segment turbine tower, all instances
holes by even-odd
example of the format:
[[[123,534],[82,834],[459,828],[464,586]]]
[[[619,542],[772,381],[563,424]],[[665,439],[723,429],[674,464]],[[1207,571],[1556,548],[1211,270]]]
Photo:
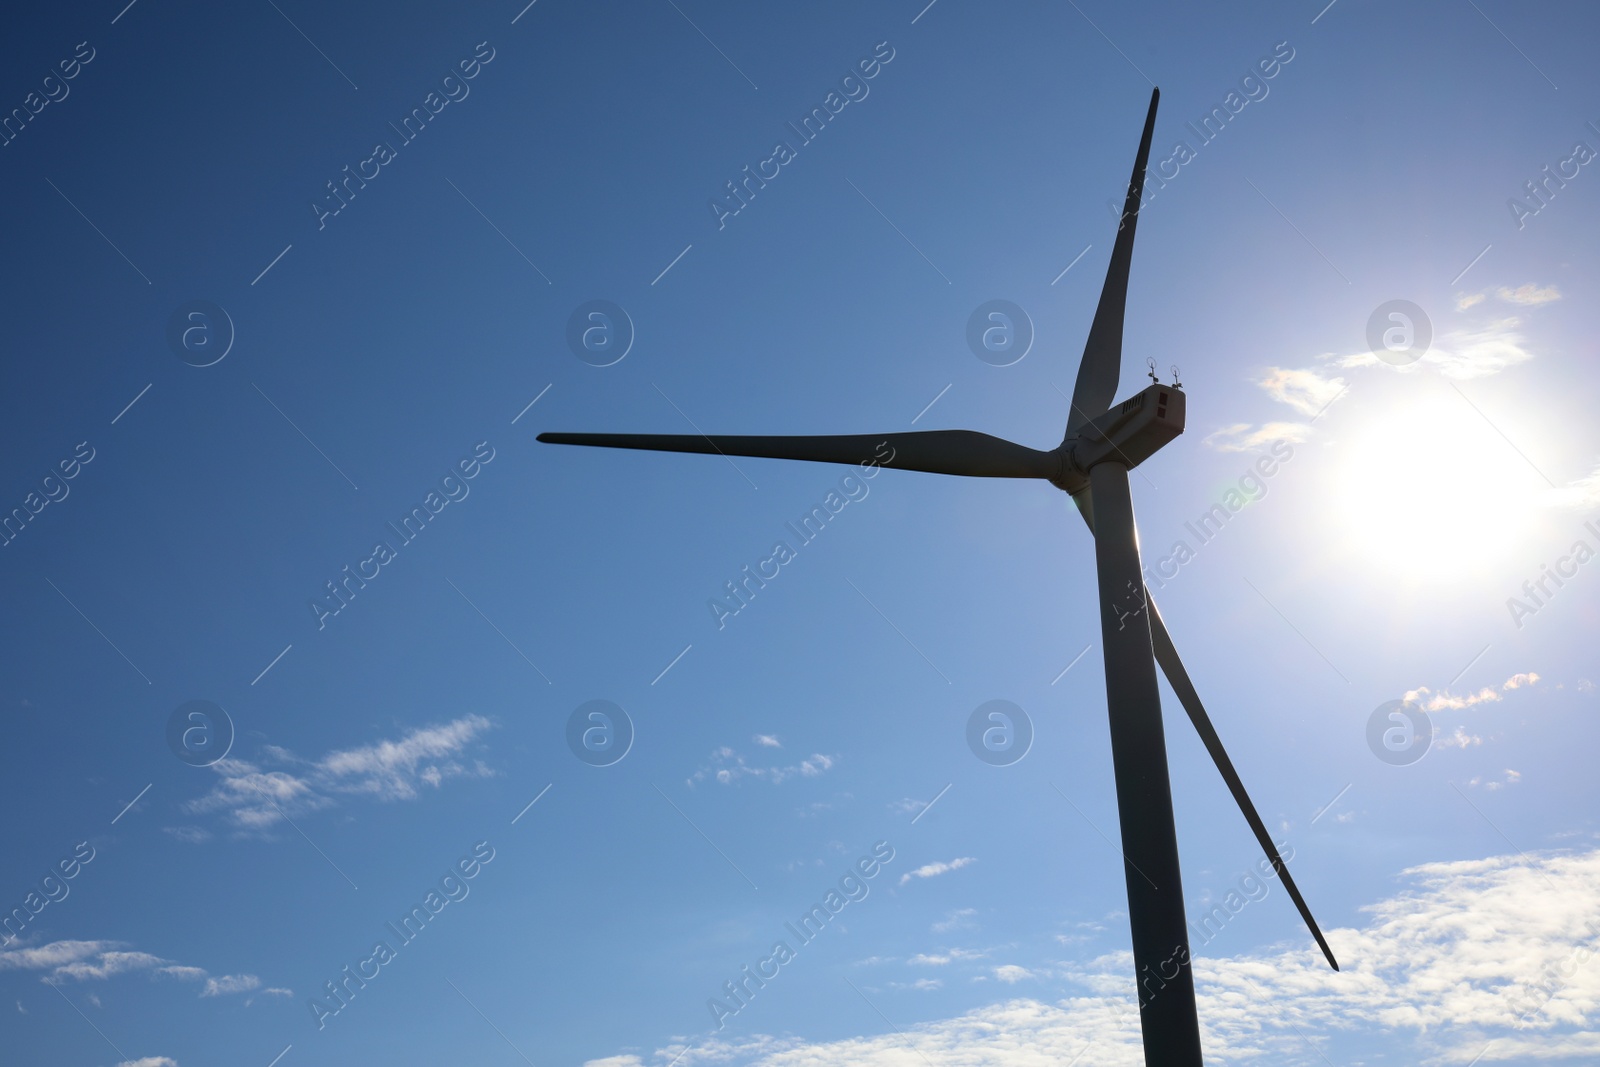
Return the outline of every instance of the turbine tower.
[[[950,430],[870,435],[764,436],[541,433],[539,442],[856,464],[887,441],[894,458],[879,465],[948,475],[1043,479],[1071,495],[1094,535],[1112,751],[1145,1059],[1148,1067],[1199,1067],[1202,1058],[1156,668],[1160,666],[1309,930],[1335,971],[1337,962],[1232,765],[1144,585],[1128,472],[1184,431],[1186,399],[1177,382],[1152,384],[1119,404],[1113,403],[1121,372],[1124,314],[1136,225],[1159,97],[1153,92],[1101,296],[1083,353],[1062,443],[1048,453],[974,431]]]

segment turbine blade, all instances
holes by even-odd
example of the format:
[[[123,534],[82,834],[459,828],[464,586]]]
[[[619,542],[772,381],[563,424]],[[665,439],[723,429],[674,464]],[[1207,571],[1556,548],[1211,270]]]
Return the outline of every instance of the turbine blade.
[[[1154,656],[1192,722],[1262,848],[1271,861],[1302,918],[1333,969],[1339,971],[1339,965],[1311,913],[1246,791],[1207,714],[1180,658],[1154,602],[1145,590]],[[1095,532],[1093,497],[1087,489],[1074,494],[1074,500],[1091,531]]]
[[[874,464],[879,466],[959,476],[1050,479],[1058,474],[1060,460],[1056,454],[1041,451],[975,431],[947,430],[883,434],[776,436],[542,433],[536,440],[547,443],[852,464]]]
[[[1155,657],[1201,738],[1260,845],[1267,855],[1304,921],[1333,970],[1339,971],[1339,965],[1245,789],[1208,716],[1152,600],[1149,604],[1152,639]]]
[[[1132,250],[1160,90],[1154,89],[1101,295],[1088,337],[1075,384],[1067,426],[1067,436],[1071,436],[1081,425],[1108,410],[1114,398],[1120,378],[1125,305],[1130,273]]]

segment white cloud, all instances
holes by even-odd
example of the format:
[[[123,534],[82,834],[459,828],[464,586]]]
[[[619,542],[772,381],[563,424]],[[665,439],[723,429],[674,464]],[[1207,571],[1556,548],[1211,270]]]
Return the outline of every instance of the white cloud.
[[[147,952],[133,950],[125,943],[106,940],[65,940],[0,953],[0,970],[32,970],[49,972],[40,979],[51,985],[67,979],[79,982],[110,979],[121,975],[139,973],[182,981],[208,980],[204,996],[217,995],[210,990],[219,980],[210,978],[204,968],[177,963]],[[253,975],[222,978],[223,984],[246,980],[260,985]],[[232,992],[237,990],[222,988],[220,992]]]
[[[983,959],[988,955],[988,951],[973,949],[964,949],[959,947],[950,949],[942,953],[934,954],[919,953],[908,958],[906,962],[908,966],[943,966],[955,961]]]
[[[1470,746],[1477,746],[1482,744],[1482,736],[1470,734],[1461,726],[1457,725],[1453,734],[1442,736],[1434,743],[1443,748],[1457,747],[1464,749]]]
[[[126,947],[123,943],[105,940],[64,940],[43,945],[0,952],[0,970],[22,970],[51,969],[87,959],[105,952]]]
[[[262,985],[258,976],[247,974],[207,978],[205,987],[200,994],[201,997],[211,997],[236,994],[253,991]]]
[[[132,971],[153,969],[168,962],[159,957],[148,953],[134,951],[109,951],[101,953],[95,960],[79,960],[59,966],[52,971],[52,977],[68,977],[81,981],[91,979],[103,979]]]
[[[1492,375],[1533,358],[1533,354],[1524,345],[1524,339],[1516,330],[1520,320],[1513,317],[1494,321],[1481,328],[1457,330],[1447,334],[1418,361],[1434,365],[1447,377],[1463,380]]]
[[[1008,984],[1014,984],[1022,980],[1034,978],[1035,974],[1031,971],[1021,966],[1008,964],[993,968],[993,974],[999,980]]]
[[[960,857],[948,862],[941,861],[924,865],[902,875],[899,884],[903,886],[913,878],[930,878],[962,868],[977,861],[971,857]]]
[[[124,1060],[119,1063],[117,1067],[179,1067],[177,1060],[164,1056],[149,1056],[131,1060]]]
[[[1569,483],[1565,486],[1550,492],[1550,502],[1555,506],[1586,512],[1600,508],[1600,464],[1595,469],[1585,476]]]
[[[845,792],[835,794],[831,799],[811,801],[804,806],[796,809],[796,814],[802,818],[813,817],[829,812],[843,809],[853,802],[854,798],[853,794]]]
[[[268,987],[261,990],[261,995],[274,996],[293,997],[294,993],[291,989],[279,987]]]
[[[182,980],[197,980],[206,976],[205,969],[178,964],[147,952],[112,949],[99,952],[92,958],[79,958],[54,967],[45,980],[68,978],[78,981],[101,980],[132,972],[145,971]]]
[[[181,842],[189,844],[202,844],[212,839],[213,835],[209,830],[195,826],[178,826],[174,827],[162,827],[163,831]]]
[[[1402,873],[1407,885],[1400,894],[1365,908],[1362,926],[1327,931],[1345,970],[1333,973],[1303,935],[1288,946],[1245,956],[1197,959],[1196,985],[1209,1063],[1320,1063],[1307,1046],[1337,1063],[1371,1062],[1367,1047],[1341,1051],[1342,1035],[1383,1048],[1385,1062],[1453,1065],[1545,1062],[1594,1063],[1600,1056],[1600,933],[1593,887],[1600,882],[1600,849],[1582,853],[1514,855],[1422,865]],[[652,1053],[647,1067],[666,1067],[680,1052],[679,1067],[709,1067],[737,1062],[752,1067],[985,1067],[1041,1067],[1073,1061],[1104,1067],[1136,1067],[1143,1063],[1137,1007],[1131,994],[1132,954],[1122,951],[1081,963],[1066,976],[1081,991],[1050,1004],[1026,997],[985,1005],[958,1016],[876,1034],[813,1043],[798,1036],[710,1037],[686,1050],[681,1042]],[[646,1067],[636,1057],[625,1067]]]
[[[1502,700],[1502,692],[1536,685],[1541,678],[1537,673],[1527,672],[1513,675],[1497,690],[1492,686],[1484,686],[1477,692],[1458,696],[1445,691],[1434,692],[1424,685],[1406,692],[1403,699],[1407,702],[1419,704],[1425,711],[1458,710],[1482,703],[1498,702]]]
[[[768,781],[775,785],[795,777],[817,777],[831,769],[836,761],[836,757],[816,753],[796,764],[764,767],[748,764],[741,753],[727,746],[723,746],[711,752],[710,763],[698,769],[685,782],[692,787],[696,783],[710,779],[722,784],[728,784],[747,777]]]
[[[1500,287],[1495,294],[1500,300],[1527,306],[1536,306],[1562,299],[1561,294],[1555,285],[1542,288],[1530,283],[1521,286],[1514,290],[1506,287]]]
[[[200,814],[222,811],[237,830],[260,833],[284,818],[325,809],[335,804],[332,794],[365,795],[388,801],[416,798],[420,784],[438,788],[444,779],[463,776],[488,777],[494,773],[480,761],[469,769],[459,759],[471,742],[492,726],[483,716],[469,715],[445,724],[410,730],[400,738],[331,752],[315,761],[302,760],[278,746],[265,746],[267,758],[295,766],[298,772],[265,769],[243,759],[223,759],[211,768],[222,779],[208,795],[184,803],[184,811]],[[168,831],[181,840],[197,843],[201,838],[189,828],[174,828]]]
[[[1511,315],[1482,325],[1451,330],[1433,338],[1428,349],[1415,362],[1393,368],[1408,373],[1428,365],[1449,378],[1464,380],[1492,375],[1534,358],[1518,330],[1521,320]],[[1256,384],[1275,399],[1314,419],[1340,398],[1348,387],[1343,378],[1327,376],[1315,369],[1269,366]],[[1311,437],[1310,423],[1270,422],[1258,427],[1246,422],[1225,426],[1204,439],[1204,443],[1223,451],[1252,451],[1279,439],[1299,444]],[[1561,298],[1555,286],[1542,288],[1530,284],[1513,290],[1502,286],[1495,294],[1503,301],[1532,307]],[[1600,468],[1588,479],[1559,492],[1564,502],[1575,507],[1600,505]],[[1345,355],[1326,354],[1320,358],[1340,369],[1374,367],[1383,363],[1373,351],[1363,350]],[[1464,311],[1484,301],[1485,293],[1458,295],[1455,307]]]
[[[1269,366],[1255,383],[1277,401],[1288,405],[1301,414],[1314,419],[1347,392],[1348,386],[1343,378],[1325,376],[1316,369]],[[1220,451],[1233,452],[1256,451],[1279,440],[1297,444],[1307,440],[1313,431],[1310,423],[1272,421],[1257,427],[1248,423],[1236,423],[1224,427],[1205,437],[1203,443]]]
[[[1487,790],[1494,791],[1508,786],[1517,784],[1521,778],[1520,772],[1506,768],[1503,779],[1476,777],[1469,780],[1467,784],[1471,787],[1481,786]]]
[[[241,759],[223,759],[210,768],[222,779],[208,795],[183,803],[183,810],[193,814],[224,812],[236,828],[244,830],[263,830],[284,817],[323,809],[334,804],[331,799],[316,792],[308,781],[284,772],[265,772],[255,765]]]
[[[1501,700],[1500,694],[1493,687],[1484,687],[1476,693],[1470,693],[1463,696],[1457,696],[1444,692],[1433,693],[1426,685],[1406,693],[1403,698],[1406,702],[1419,704],[1426,711],[1455,710],[1486,702],[1497,702]]]
[[[1316,370],[1273,367],[1266,368],[1263,376],[1256,384],[1277,401],[1287,404],[1305,415],[1314,417],[1319,414],[1344,393],[1348,387],[1342,378],[1325,378]]]
[[[411,799],[417,795],[416,783],[419,779],[437,787],[442,778],[470,773],[453,759],[473,740],[491,727],[488,719],[478,715],[469,715],[443,725],[412,730],[397,741],[387,741],[329,753],[317,763],[317,778],[337,791],[375,795],[384,800]]]
[[[1524,306],[1537,306],[1561,299],[1562,295],[1556,286],[1541,287],[1529,282],[1514,289],[1502,286],[1494,290],[1494,294],[1499,300]],[[1483,302],[1489,294],[1481,291],[1476,293],[1458,295],[1456,302],[1456,310],[1467,310]]]
[[[1460,380],[1489,376],[1532,359],[1534,354],[1525,347],[1525,339],[1517,330],[1521,320],[1513,316],[1492,321],[1482,326],[1457,329],[1434,339],[1430,347],[1416,362],[1397,368],[1409,372],[1423,366],[1434,367],[1447,377]],[[1333,359],[1339,368],[1378,366],[1381,361],[1369,349]]]
[[[783,747],[780,741],[775,735],[756,734],[753,738],[754,742],[764,747],[779,748]]]
[[[1243,452],[1257,450],[1280,440],[1295,444],[1302,443],[1310,437],[1311,424],[1277,421],[1255,427],[1247,423],[1238,423],[1219,429],[1203,439],[1203,443],[1220,451],[1231,452]]]
[[[977,913],[975,908],[962,908],[949,911],[945,919],[932,924],[932,932],[945,933],[959,929],[970,929],[976,925],[969,920]]]
[[[931,978],[921,978],[909,983],[904,983],[892,981],[886,984],[890,989],[908,989],[924,991],[930,991],[942,988],[943,984],[942,980]]]

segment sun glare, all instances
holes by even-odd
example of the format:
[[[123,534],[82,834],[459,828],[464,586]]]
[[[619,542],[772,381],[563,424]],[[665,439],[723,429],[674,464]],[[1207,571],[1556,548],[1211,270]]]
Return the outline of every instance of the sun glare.
[[[1420,581],[1438,582],[1480,574],[1530,534],[1537,519],[1537,496],[1544,487],[1539,475],[1475,410],[1455,397],[1442,397],[1381,413],[1350,433],[1340,445],[1343,456],[1339,492],[1331,504],[1340,517],[1337,527],[1366,560]]]

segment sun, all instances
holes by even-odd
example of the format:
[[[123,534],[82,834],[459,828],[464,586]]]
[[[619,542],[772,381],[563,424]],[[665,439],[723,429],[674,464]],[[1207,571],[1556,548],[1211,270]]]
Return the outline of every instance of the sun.
[[[1335,527],[1367,563],[1377,564],[1418,582],[1439,583],[1491,573],[1495,564],[1533,533],[1543,481],[1506,439],[1463,399],[1446,394],[1376,413],[1335,447],[1342,453],[1334,498],[1329,502],[1336,514]]]

